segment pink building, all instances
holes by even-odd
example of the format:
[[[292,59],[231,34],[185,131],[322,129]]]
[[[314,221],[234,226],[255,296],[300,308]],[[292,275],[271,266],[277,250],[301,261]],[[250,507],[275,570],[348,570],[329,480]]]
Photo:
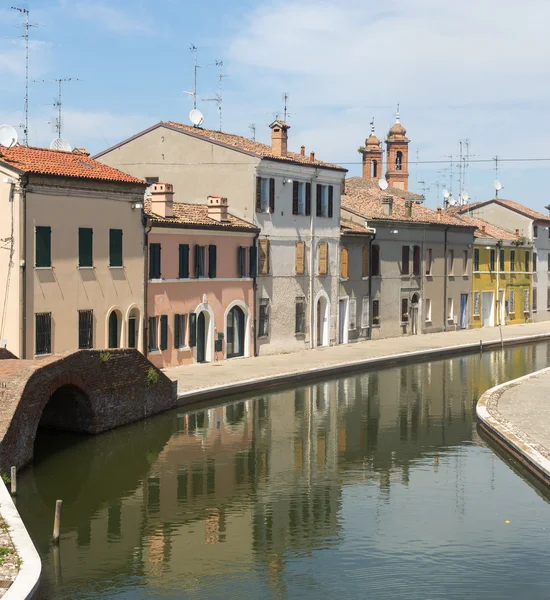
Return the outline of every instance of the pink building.
[[[255,241],[259,230],[247,222],[229,214],[227,199],[210,195],[206,205],[173,202],[173,185],[166,183],[153,183],[151,200],[146,201],[145,210],[148,251],[147,272],[147,316],[148,358],[158,367],[175,366],[197,362],[210,362],[229,358],[254,356],[254,282],[257,272],[257,253]]]

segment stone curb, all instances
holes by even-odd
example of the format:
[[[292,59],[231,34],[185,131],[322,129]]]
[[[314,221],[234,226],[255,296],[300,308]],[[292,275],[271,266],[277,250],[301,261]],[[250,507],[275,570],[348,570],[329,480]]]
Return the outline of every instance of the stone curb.
[[[432,348],[365,359],[321,366],[303,371],[294,371],[281,374],[233,382],[226,384],[196,389],[184,392],[179,392],[177,397],[179,405],[187,405],[214,399],[226,394],[230,395],[243,393],[259,389],[272,388],[287,385],[299,380],[303,382],[310,380],[333,375],[338,375],[363,369],[378,367],[382,368],[414,361],[433,356],[442,357],[448,355],[467,353],[506,346],[539,341],[550,340],[550,333],[545,333],[517,337],[500,340],[493,340],[442,347]]]
[[[527,434],[509,422],[498,417],[498,400],[507,389],[520,385],[524,381],[538,377],[542,374],[550,372],[550,367],[546,368],[496,386],[486,391],[480,398],[476,407],[476,412],[482,430],[526,467],[531,473],[546,484],[550,484],[550,461],[537,450]]]
[[[9,526],[9,533],[18,555],[22,562],[19,572],[15,580],[4,595],[2,600],[38,600],[41,574],[41,560],[17,510],[9,492],[1,479],[0,481],[0,514]]]

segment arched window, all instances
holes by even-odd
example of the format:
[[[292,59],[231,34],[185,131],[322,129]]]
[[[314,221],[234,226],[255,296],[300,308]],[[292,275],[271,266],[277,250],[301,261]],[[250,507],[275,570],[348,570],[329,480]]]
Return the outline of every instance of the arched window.
[[[403,160],[403,155],[402,151],[397,151],[396,154],[396,170],[398,171],[402,170]]]
[[[235,357],[244,356],[245,344],[245,315],[242,309],[235,305],[229,312],[227,316],[227,337],[226,342],[227,354],[227,358],[231,358]]]
[[[118,348],[119,346],[118,342],[119,336],[119,326],[117,313],[113,310],[109,316],[108,327],[108,344],[109,348]]]
[[[378,164],[376,160],[372,160],[371,163],[371,176],[372,178],[376,178],[378,176],[377,169]]]

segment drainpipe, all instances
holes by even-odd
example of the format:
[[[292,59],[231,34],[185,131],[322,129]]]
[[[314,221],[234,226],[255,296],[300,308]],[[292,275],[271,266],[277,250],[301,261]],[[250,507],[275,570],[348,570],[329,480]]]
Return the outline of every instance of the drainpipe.
[[[314,272],[314,227],[313,220],[314,212],[316,215],[316,203],[317,199],[314,190],[315,181],[318,177],[317,168],[315,168],[314,173],[311,178],[310,211],[310,245],[309,268],[309,281],[308,298],[310,325],[310,349],[314,349],[313,342],[313,337],[315,329],[313,300]],[[328,259],[328,251],[327,253],[327,274],[329,271],[330,267]],[[329,316],[329,325],[330,323],[330,314]]]
[[[21,358],[24,359],[28,357],[26,355],[27,349],[26,337],[27,333],[27,284],[26,280],[27,274],[27,249],[26,245],[27,235],[27,204],[26,202],[27,188],[29,184],[29,175],[25,174],[24,182],[21,188],[20,195],[21,203],[20,210],[22,211],[21,224],[21,259],[20,263],[21,273],[22,305],[21,309],[22,317],[22,325]]]
[[[369,278],[368,285],[369,307],[369,321],[368,340],[372,340],[372,318],[373,320],[372,311],[372,269],[371,271],[372,263],[372,249],[373,243],[376,237],[376,229],[374,233],[370,238],[369,243]]]
[[[501,327],[501,306],[499,293],[500,273],[500,248],[499,244],[500,240],[498,241],[495,247],[496,269],[496,293],[497,321],[497,325]]]
[[[447,249],[447,234],[450,227],[446,227],[444,233],[444,304],[443,308],[444,322],[444,331],[447,332],[447,294],[448,272]]]
[[[144,283],[144,304],[143,327],[143,338],[141,342],[144,356],[147,356],[148,352],[148,347],[147,343],[148,339],[148,277],[148,236],[152,228],[152,223],[145,215],[142,210],[142,217],[144,229]]]
[[[258,325],[259,313],[259,309],[257,312],[257,269],[256,271],[256,275],[253,279],[253,298],[254,318],[252,322],[253,324],[253,351],[254,357],[258,357],[257,338]],[[253,245],[257,247],[257,243],[259,236],[260,232],[258,231],[255,235],[253,241]]]

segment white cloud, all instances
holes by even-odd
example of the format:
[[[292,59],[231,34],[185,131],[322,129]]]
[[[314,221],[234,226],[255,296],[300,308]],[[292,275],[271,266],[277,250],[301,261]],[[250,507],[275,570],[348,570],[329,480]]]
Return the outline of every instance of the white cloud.
[[[151,33],[153,29],[150,24],[150,17],[146,16],[141,10],[132,3],[132,7],[130,11],[127,4],[124,8],[115,7],[112,2],[110,4],[98,2],[94,0],[81,0],[75,1],[63,0],[62,5],[70,10],[76,18],[93,22],[106,29],[118,34],[144,34]]]

